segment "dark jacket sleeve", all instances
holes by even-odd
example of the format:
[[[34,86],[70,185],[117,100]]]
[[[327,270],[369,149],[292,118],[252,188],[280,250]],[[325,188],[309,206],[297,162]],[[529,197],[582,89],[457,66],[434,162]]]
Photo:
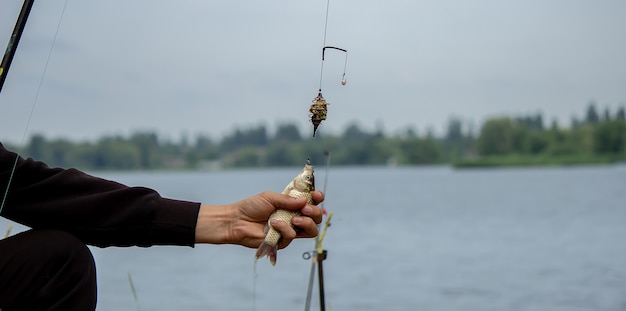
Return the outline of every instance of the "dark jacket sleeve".
[[[46,164],[30,159],[24,159],[7,150],[0,143],[0,197],[4,202],[1,213],[2,216],[32,228],[51,228],[64,230],[72,233],[88,244],[104,247],[109,246],[194,245],[196,224],[200,203],[163,198],[154,190],[141,187],[130,187],[111,181],[91,176],[75,169],[50,168]]]

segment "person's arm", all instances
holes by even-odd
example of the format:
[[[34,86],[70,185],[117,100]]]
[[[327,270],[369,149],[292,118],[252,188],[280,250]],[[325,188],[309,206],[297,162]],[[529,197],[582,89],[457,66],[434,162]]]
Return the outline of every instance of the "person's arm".
[[[70,232],[89,244],[100,246],[128,246],[132,245],[145,246],[160,244],[193,246],[195,242],[195,229],[200,203],[162,198],[155,190],[139,187],[130,187],[111,181],[91,176],[74,169],[49,168],[46,164],[30,159],[17,158],[16,154],[7,150],[0,143],[0,199],[4,199],[6,193],[2,216],[33,228],[54,228]],[[13,170],[16,159],[17,164]]]
[[[317,225],[321,222],[322,216],[320,208],[306,205],[307,201],[272,192],[265,192],[232,204],[212,205],[162,198],[155,190],[139,187],[130,187],[111,181],[91,176],[74,169],[50,168],[43,163],[29,159],[16,158],[16,154],[6,150],[0,143],[0,190],[3,197],[8,181],[12,178],[1,215],[32,228],[55,228],[70,232],[89,244],[103,247],[108,246],[194,245],[198,243],[225,244],[237,244],[249,247],[258,247],[265,235],[263,230],[270,214],[277,208],[300,210],[305,217],[296,217],[292,220],[298,231],[285,223],[272,224],[283,236],[279,247],[284,248],[296,237],[314,237],[317,233]],[[316,191],[312,199],[318,203],[323,202],[323,193]],[[13,165],[17,159],[17,165],[13,173]]]

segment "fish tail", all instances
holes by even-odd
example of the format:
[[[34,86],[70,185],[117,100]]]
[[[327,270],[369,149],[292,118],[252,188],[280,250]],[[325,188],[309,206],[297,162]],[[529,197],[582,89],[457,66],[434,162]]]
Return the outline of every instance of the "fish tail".
[[[271,264],[275,267],[276,262],[278,246],[276,245],[273,246],[267,243],[268,242],[263,242],[259,247],[256,253],[256,259],[258,259],[264,256],[268,256]]]

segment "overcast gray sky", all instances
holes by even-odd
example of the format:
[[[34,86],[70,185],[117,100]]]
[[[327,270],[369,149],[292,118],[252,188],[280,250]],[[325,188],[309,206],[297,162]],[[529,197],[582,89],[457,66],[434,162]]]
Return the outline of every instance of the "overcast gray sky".
[[[26,136],[41,132],[50,138],[90,139],[111,134],[126,135],[137,130],[153,130],[165,137],[177,139],[182,134],[207,134],[217,138],[237,127],[267,125],[271,130],[279,122],[295,122],[309,135],[308,108],[318,91],[326,5],[325,0],[105,0],[68,0],[61,20],[65,0],[36,0],[22,41],[0,98],[0,141],[20,142],[34,101],[36,105]],[[331,0],[326,44],[348,49],[347,86],[340,86],[344,55],[336,51],[328,52],[324,66],[323,95],[330,103],[328,120],[321,125],[320,132],[338,133],[354,121],[366,129],[381,127],[389,134],[412,127],[423,134],[428,128],[442,134],[449,118],[455,116],[479,126],[486,118],[499,115],[519,116],[541,112],[547,121],[555,118],[567,126],[572,116],[582,116],[589,101],[594,99],[601,110],[626,105],[626,0],[528,0],[523,1],[469,0]],[[19,0],[0,1],[0,43],[4,49],[23,1]],[[43,76],[43,83],[36,101],[37,87]],[[58,38],[52,43],[60,19]],[[50,62],[45,64],[52,46]]]

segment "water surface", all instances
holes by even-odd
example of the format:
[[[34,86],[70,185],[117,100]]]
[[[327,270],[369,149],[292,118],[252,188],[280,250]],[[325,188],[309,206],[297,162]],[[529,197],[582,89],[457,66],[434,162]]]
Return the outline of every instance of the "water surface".
[[[397,168],[332,168],[328,177],[326,207],[335,214],[324,244],[330,255],[324,264],[327,310],[626,310],[626,248],[623,241],[626,236],[626,166],[615,166],[478,170],[455,170],[445,167]],[[313,240],[300,240],[278,253],[278,265],[272,268],[267,260],[258,261],[256,276],[253,272],[254,250],[235,246],[214,246],[92,249],[98,265],[99,291],[99,310],[138,310],[127,277],[132,274],[141,310],[303,310],[311,262],[302,259],[302,253],[312,249]],[[300,168],[211,172],[108,173],[103,176],[128,184],[153,187],[166,196],[210,203],[228,203],[265,190],[280,191]],[[323,186],[324,169],[319,167],[316,174],[319,189]],[[312,310],[319,310],[316,289]]]

